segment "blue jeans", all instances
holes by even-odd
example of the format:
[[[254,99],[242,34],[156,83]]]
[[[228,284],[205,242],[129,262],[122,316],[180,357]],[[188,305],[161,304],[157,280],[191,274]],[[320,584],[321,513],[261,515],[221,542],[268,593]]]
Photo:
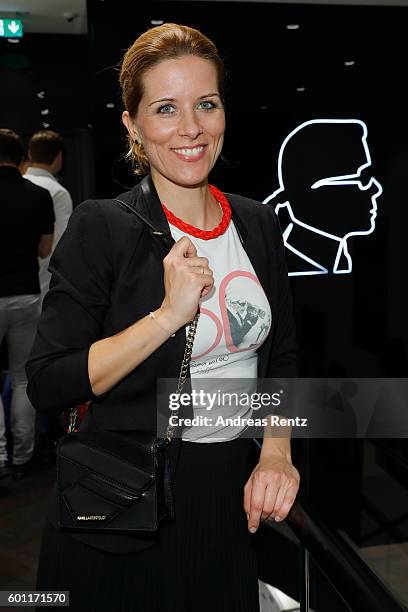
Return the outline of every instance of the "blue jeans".
[[[25,370],[25,365],[32,347],[41,310],[41,294],[31,294],[0,297],[0,344],[6,336],[8,347],[9,372],[12,386],[12,395],[10,417],[10,427],[13,437],[13,450],[12,463],[17,466],[30,460],[34,452],[36,413],[26,393],[27,381]],[[7,460],[4,407],[0,396],[0,464]]]

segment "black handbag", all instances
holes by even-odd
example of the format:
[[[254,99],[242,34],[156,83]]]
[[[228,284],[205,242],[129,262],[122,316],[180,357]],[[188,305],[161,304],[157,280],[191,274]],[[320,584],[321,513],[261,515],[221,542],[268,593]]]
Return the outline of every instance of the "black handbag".
[[[61,529],[74,530],[97,530],[109,533],[122,531],[151,532],[159,529],[159,521],[174,518],[174,506],[168,449],[175,436],[178,427],[168,424],[164,437],[158,437],[157,432],[130,431],[118,432],[92,428],[88,431],[75,431],[78,412],[76,406],[70,410],[68,433],[60,438],[56,446],[57,489],[58,505],[58,524]],[[199,309],[190,324],[176,393],[180,394],[186,378],[199,316]],[[146,222],[150,224],[129,205],[120,201]],[[172,416],[177,415],[177,411],[173,411]]]

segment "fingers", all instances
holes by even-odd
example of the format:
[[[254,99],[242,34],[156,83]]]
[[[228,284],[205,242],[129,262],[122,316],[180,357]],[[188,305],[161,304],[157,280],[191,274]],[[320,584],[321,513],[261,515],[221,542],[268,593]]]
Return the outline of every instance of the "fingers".
[[[245,513],[246,511],[247,518],[249,521],[249,516],[251,505],[252,480],[252,477],[250,477],[246,484],[244,488],[244,504],[243,502]]]
[[[202,281],[204,281],[203,292],[205,287],[209,287],[213,282],[213,271],[209,267],[209,263],[208,258],[204,257],[192,257],[184,261],[189,270],[194,271],[195,274],[198,274]],[[204,279],[205,276],[209,277],[205,283]],[[205,294],[201,293],[201,297],[204,297]],[[208,293],[208,291],[205,292]]]
[[[202,268],[200,267],[208,268],[209,264],[209,259],[205,257],[201,257],[195,256],[190,258],[186,258],[183,263],[187,266],[192,267],[196,266]]]
[[[299,487],[298,482],[290,483],[286,489],[284,497],[281,505],[274,510],[275,516],[275,520],[284,520],[289,512],[295,500]]]
[[[290,481],[286,479],[283,484],[282,483],[275,497],[275,500],[272,509],[270,513],[275,520],[278,521],[282,520],[280,511],[284,502],[286,495],[288,487],[289,487]]]
[[[255,533],[259,525],[259,524],[264,506],[266,489],[267,485],[266,475],[263,471],[259,470],[254,472],[251,478],[252,482],[250,498],[248,528],[251,533]]]
[[[188,257],[193,257],[197,255],[197,250],[195,246],[191,240],[187,236],[183,236],[173,245],[170,251],[179,256]]]
[[[260,521],[265,520],[269,517],[273,517],[277,521],[281,521],[285,519],[293,504],[299,488],[299,482],[297,470],[294,467],[295,475],[290,475],[265,469],[254,470],[244,488],[244,509],[247,514],[248,524],[248,528],[251,533],[255,533],[259,526]]]
[[[212,274],[212,272],[209,268],[209,260],[205,257],[200,257],[196,255],[197,251],[195,245],[186,237],[184,236],[177,241],[165,258],[166,262],[172,261],[174,263],[178,260],[182,260],[182,264],[192,268],[196,268],[195,272],[203,274],[202,270],[204,267],[204,274]]]
[[[166,307],[175,313],[183,322],[191,320],[191,313],[196,311],[199,300],[205,297],[211,292],[214,284],[213,272],[209,267],[209,260],[205,257],[198,257],[196,248],[191,240],[184,235],[172,247],[163,260],[165,296]],[[181,317],[179,313],[188,313]]]

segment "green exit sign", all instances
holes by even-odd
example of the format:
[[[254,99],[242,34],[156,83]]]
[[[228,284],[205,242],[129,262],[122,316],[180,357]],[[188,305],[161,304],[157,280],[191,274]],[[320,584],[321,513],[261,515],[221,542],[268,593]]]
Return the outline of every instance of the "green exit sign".
[[[17,19],[0,19],[0,37],[14,38],[18,38],[23,36],[23,28],[22,21]]]

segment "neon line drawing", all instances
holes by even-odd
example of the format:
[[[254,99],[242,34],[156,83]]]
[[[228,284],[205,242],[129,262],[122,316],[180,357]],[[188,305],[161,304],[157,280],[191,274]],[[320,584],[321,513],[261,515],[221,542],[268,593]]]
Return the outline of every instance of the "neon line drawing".
[[[374,232],[377,213],[377,200],[384,191],[377,178],[369,175],[372,161],[367,141],[368,126],[360,119],[313,119],[303,123],[288,134],[281,146],[278,159],[278,172],[279,188],[266,198],[262,203],[273,205],[277,214],[285,207],[290,220],[283,232],[284,245],[296,258],[299,270],[289,270],[289,276],[300,276],[322,274],[347,274],[352,272],[352,260],[347,243],[350,237],[367,236]],[[344,167],[347,162],[340,154],[345,152],[336,149],[337,135],[346,140],[352,165],[354,157],[362,161],[354,172],[334,174],[304,185],[304,193],[301,192],[302,182],[318,170],[313,164],[313,155],[317,153],[317,159],[326,169],[332,161]],[[334,190],[337,208],[335,214],[339,211],[338,202],[344,200],[344,213],[337,229],[332,217],[329,224],[322,218],[322,228],[307,222],[308,211],[320,206],[327,216],[331,211],[331,201],[330,188],[344,188],[344,191]],[[310,246],[313,252],[313,243],[319,236],[338,243],[337,251],[333,261],[323,262],[307,253],[304,245]],[[363,225],[367,222],[368,227],[353,227],[348,230],[340,228],[347,225],[347,211],[350,211],[350,225],[355,209],[357,215],[364,215],[357,223]],[[287,179],[288,169],[292,168],[291,182],[296,185],[296,189],[291,188]],[[297,245],[293,236],[300,236],[302,240],[302,248]],[[297,182],[296,167],[300,168],[299,172],[301,188],[300,192]],[[315,150],[308,152],[306,143],[312,143]],[[335,228],[328,232],[325,223]],[[300,204],[294,200],[299,200],[299,193],[303,193]],[[371,202],[371,208],[365,213],[366,208]],[[350,203],[355,202],[355,208],[351,207]],[[319,199],[315,198],[320,189]],[[294,165],[294,160],[300,163]]]

